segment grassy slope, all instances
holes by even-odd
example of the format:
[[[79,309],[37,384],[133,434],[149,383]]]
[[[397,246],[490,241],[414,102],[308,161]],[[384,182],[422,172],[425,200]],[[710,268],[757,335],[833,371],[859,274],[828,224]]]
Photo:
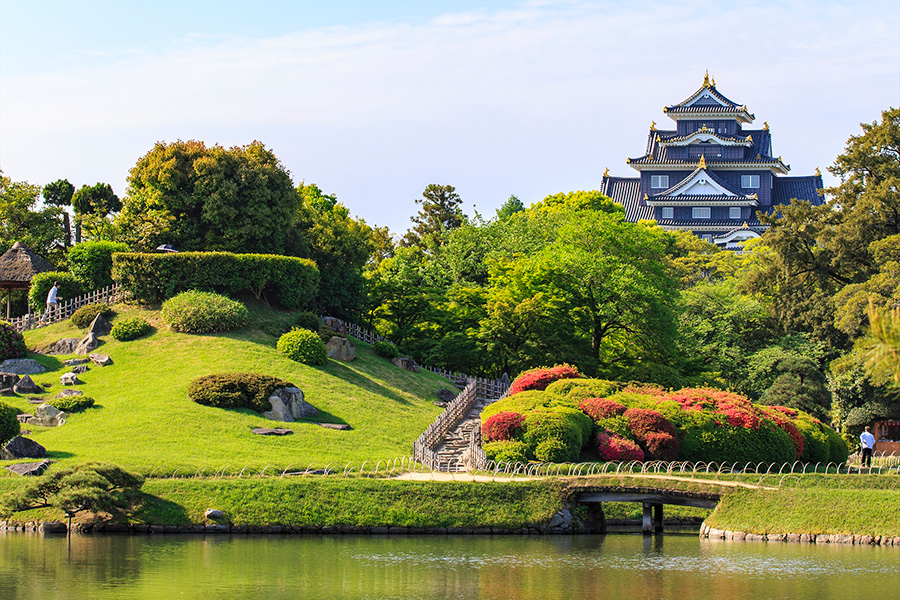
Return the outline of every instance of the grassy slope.
[[[441,410],[432,404],[436,390],[448,384],[446,380],[430,373],[411,374],[374,355],[366,344],[357,341],[357,359],[349,364],[330,360],[324,367],[310,367],[284,358],[274,349],[277,333],[289,326],[291,315],[253,307],[250,325],[238,331],[217,335],[192,335],[175,333],[162,323],[157,312],[118,304],[118,315],[141,314],[155,326],[153,335],[130,342],[119,342],[107,336],[98,351],[112,356],[114,364],[103,368],[95,367],[80,377],[85,383],[78,388],[96,400],[99,407],[71,416],[66,426],[50,429],[28,426],[30,437],[46,447],[50,457],[64,461],[107,460],[145,473],[162,466],[156,473],[190,470],[275,466],[284,468],[291,464],[304,466],[410,456],[412,443]],[[202,374],[239,371],[257,372],[282,377],[304,390],[307,400],[321,411],[312,420],[351,424],[353,431],[335,431],[307,423],[278,424],[247,410],[229,410],[199,406],[185,396],[189,382]],[[79,337],[83,334],[67,321],[25,333],[29,348],[44,346],[64,337]],[[49,371],[33,377],[36,382],[54,384],[44,398],[51,399],[60,389],[59,376],[68,370],[61,362],[68,357],[35,356]],[[281,437],[252,435],[250,428],[282,426],[292,429],[295,434]],[[29,413],[35,408],[23,398],[2,399]]]

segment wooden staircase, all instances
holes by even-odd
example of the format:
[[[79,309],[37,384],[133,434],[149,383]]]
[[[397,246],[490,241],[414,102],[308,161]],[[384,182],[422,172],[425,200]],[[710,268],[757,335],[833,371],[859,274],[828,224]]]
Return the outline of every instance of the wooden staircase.
[[[480,427],[481,420],[480,416],[484,407],[496,401],[495,399],[478,398],[477,402],[469,411],[458,425],[444,436],[443,441],[435,451],[438,457],[441,471],[450,472],[464,472],[468,470],[469,456],[469,445],[472,432]]]

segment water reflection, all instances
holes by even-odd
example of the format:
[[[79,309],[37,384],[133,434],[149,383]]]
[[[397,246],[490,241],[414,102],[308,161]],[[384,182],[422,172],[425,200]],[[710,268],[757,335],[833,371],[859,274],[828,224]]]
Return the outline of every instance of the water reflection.
[[[675,598],[687,600],[706,598],[784,598],[789,600],[843,598],[900,598],[900,581],[897,570],[900,548],[754,543],[699,540],[696,536],[671,535],[646,537],[637,535],[517,537],[445,536],[305,536],[72,536],[70,547],[65,537],[43,537],[36,534],[0,533],[0,599],[104,598],[242,598],[337,598],[549,600],[587,598]]]

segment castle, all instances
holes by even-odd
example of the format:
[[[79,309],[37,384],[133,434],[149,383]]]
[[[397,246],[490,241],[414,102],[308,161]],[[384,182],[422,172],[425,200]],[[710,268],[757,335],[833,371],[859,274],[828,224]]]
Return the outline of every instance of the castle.
[[[675,122],[675,130],[657,129],[655,122],[650,126],[645,155],[625,160],[640,176],[632,178],[610,176],[607,168],[603,176],[600,191],[625,207],[628,221],[651,219],[667,230],[689,230],[698,236],[725,249],[739,250],[742,242],[759,236],[765,228],[757,218],[758,211],[771,212],[795,198],[819,205],[823,203],[821,172],[808,176],[786,176],[791,167],[773,154],[771,134],[767,122],[759,129],[750,128],[756,117],[743,105],[739,105],[722,95],[707,74],[701,87],[683,102],[663,108],[663,113]]]

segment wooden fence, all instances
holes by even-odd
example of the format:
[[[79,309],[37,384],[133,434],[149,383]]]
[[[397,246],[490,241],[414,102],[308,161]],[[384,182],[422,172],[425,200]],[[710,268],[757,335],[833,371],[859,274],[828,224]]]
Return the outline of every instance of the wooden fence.
[[[441,466],[436,450],[442,443],[447,433],[455,429],[477,402],[477,386],[475,380],[471,380],[462,391],[445,409],[437,418],[420,436],[413,444],[413,458],[429,468],[439,470]]]
[[[124,293],[117,283],[104,288],[60,303],[58,309],[52,309],[49,315],[40,312],[32,313],[12,319],[9,321],[16,330],[21,332],[46,326],[69,318],[79,308],[86,305],[97,303],[112,304],[122,299]]]

